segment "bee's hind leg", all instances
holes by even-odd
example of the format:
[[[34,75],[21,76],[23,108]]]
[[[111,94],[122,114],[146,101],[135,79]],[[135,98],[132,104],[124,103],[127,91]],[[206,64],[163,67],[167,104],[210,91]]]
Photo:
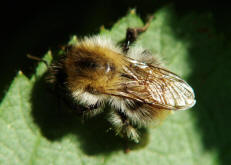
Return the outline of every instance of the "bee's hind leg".
[[[150,16],[147,22],[143,27],[131,28],[127,28],[126,35],[126,37],[125,42],[123,46],[123,50],[125,53],[129,50],[129,46],[136,40],[139,34],[146,31],[150,25],[151,21],[153,17],[152,15],[151,18]]]
[[[139,142],[139,135],[136,128],[131,124],[128,118],[125,113],[120,110],[116,111],[111,112],[109,119],[109,122],[111,122],[117,134],[123,137],[128,138],[128,139],[133,141],[137,143]]]

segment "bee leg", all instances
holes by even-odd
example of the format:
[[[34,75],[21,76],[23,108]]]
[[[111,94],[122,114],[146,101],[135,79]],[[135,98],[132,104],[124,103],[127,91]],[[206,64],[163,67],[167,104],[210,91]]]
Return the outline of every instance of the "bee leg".
[[[131,28],[127,28],[126,35],[126,37],[125,42],[123,46],[123,50],[125,53],[129,50],[129,46],[136,40],[139,34],[146,31],[150,25],[151,21],[153,17],[152,15],[151,18],[150,16],[147,22],[143,27]]]
[[[125,113],[120,110],[118,111],[115,112],[117,113],[112,114],[111,120],[113,125],[115,128],[117,133],[121,135],[123,137],[127,137],[129,139],[134,141],[138,143],[139,141],[139,135],[136,129],[136,128],[133,127]]]
[[[47,61],[44,60],[44,59],[34,56],[33,56],[29,54],[28,53],[27,58],[40,62],[42,62],[47,66],[45,67],[49,68],[49,66],[47,62]]]
[[[81,112],[84,118],[85,116],[89,117],[93,116],[99,113],[100,113],[102,108],[100,108],[101,104],[97,102],[94,104],[93,104],[86,106],[82,106],[83,108],[82,107]]]
[[[99,109],[100,105],[98,102],[96,104],[92,104],[87,106],[87,105],[74,104],[74,106],[72,103],[72,109],[77,110],[78,115],[82,115],[85,116],[93,114],[91,113],[95,114],[96,112],[94,111],[97,111]]]

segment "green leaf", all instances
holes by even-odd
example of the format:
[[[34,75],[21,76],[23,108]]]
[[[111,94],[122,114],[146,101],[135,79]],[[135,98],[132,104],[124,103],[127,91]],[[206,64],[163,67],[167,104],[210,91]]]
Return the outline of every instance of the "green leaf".
[[[204,56],[206,52],[203,48],[208,48],[208,52],[217,51],[212,46],[224,40],[212,29],[205,33],[199,33],[197,29],[204,26],[204,22],[210,23],[212,20],[208,14],[200,15],[193,13],[178,17],[172,9],[168,7],[156,12],[153,20],[147,32],[140,35],[136,44],[140,45],[150,50],[157,56],[161,57],[168,68],[186,79],[191,81],[196,88],[195,92],[199,99],[197,105],[192,110],[176,112],[168,117],[161,125],[155,128],[151,127],[144,131],[140,144],[128,144],[132,151],[126,155],[123,149],[127,146],[126,141],[117,136],[109,129],[110,125],[105,119],[104,114],[88,120],[83,123],[80,118],[62,109],[66,109],[65,105],[58,100],[49,90],[44,83],[44,75],[46,71],[46,67],[43,63],[39,63],[35,73],[29,80],[21,71],[17,74],[0,106],[0,164],[15,165],[35,165],[56,164],[54,165],[73,164],[105,164],[109,165],[114,164],[130,164],[185,165],[204,164],[208,165],[224,163],[230,161],[230,134],[223,132],[220,126],[216,126],[215,133],[207,132],[212,136],[219,132],[222,136],[219,135],[221,144],[209,148],[206,142],[215,144],[216,140],[207,138],[204,130],[211,127],[206,127],[206,121],[208,125],[212,124],[209,117],[202,110],[207,108],[214,109],[212,105],[207,101],[209,96],[213,95],[212,89],[201,89],[207,94],[203,97],[203,92],[199,92],[201,87],[200,82],[211,82],[210,86],[215,87],[216,82],[212,79],[219,75],[219,70],[226,70],[228,65],[227,61],[216,58],[216,62],[213,61],[207,62],[208,55]],[[142,20],[131,11],[126,17],[122,18],[113,26],[111,30],[102,30],[100,34],[110,36],[115,42],[119,42],[124,39],[127,27],[143,26]],[[44,59],[50,63],[52,59],[51,51],[45,55]],[[216,63],[225,64],[215,69],[216,73],[211,73],[209,69],[217,66]],[[226,124],[222,121],[222,114],[219,118],[215,117],[214,119],[219,122],[222,127]],[[199,61],[200,57],[202,61],[208,65],[208,69],[202,65],[195,64]],[[230,92],[230,77],[224,84]],[[227,57],[231,49],[222,54]],[[222,102],[223,107],[228,107],[228,103]],[[220,93],[219,96],[225,97],[225,93]],[[216,97],[211,97],[216,104]],[[208,38],[210,34],[214,37],[211,39]],[[192,24],[195,19],[198,24]],[[223,137],[229,135],[229,140]],[[226,150],[222,150],[222,146],[226,147]],[[222,47],[222,43],[216,47]],[[215,107],[221,107],[218,103]],[[197,125],[202,123],[202,127]]]

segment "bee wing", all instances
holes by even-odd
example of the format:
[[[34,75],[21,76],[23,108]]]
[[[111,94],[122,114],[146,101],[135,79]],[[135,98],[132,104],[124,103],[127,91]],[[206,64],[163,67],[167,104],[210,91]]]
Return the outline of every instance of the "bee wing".
[[[129,64],[124,66],[121,75],[121,81],[116,85],[115,90],[111,90],[110,93],[117,96],[124,97],[132,99],[143,102],[152,106],[156,108],[170,110],[184,110],[192,107],[195,103],[195,98],[193,90],[185,81],[175,74],[165,69],[142,63],[132,59],[128,59]]]

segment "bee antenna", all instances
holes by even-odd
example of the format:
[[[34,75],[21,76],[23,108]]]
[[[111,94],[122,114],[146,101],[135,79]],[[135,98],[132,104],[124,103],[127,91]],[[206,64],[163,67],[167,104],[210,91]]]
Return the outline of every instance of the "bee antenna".
[[[49,66],[47,62],[48,61],[46,61],[41,58],[35,56],[29,55],[31,54],[27,54],[27,57],[30,59],[35,60],[41,62],[43,62],[47,67],[48,69]]]

